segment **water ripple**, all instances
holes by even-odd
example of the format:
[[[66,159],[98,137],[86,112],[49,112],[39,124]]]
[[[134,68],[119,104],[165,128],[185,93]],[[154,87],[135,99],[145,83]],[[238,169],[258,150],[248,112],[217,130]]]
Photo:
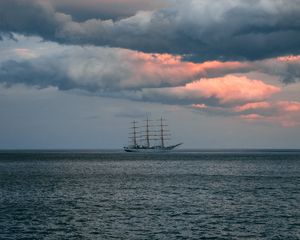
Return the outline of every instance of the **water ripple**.
[[[149,156],[114,153],[0,153],[0,239],[300,239],[300,156],[298,152],[284,153],[205,153],[158,155]]]

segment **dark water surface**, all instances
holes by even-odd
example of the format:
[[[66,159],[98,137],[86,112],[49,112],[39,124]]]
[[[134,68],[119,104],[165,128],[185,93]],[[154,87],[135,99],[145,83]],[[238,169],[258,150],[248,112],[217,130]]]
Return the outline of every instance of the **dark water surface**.
[[[220,152],[208,151],[180,152],[169,154],[158,154],[148,155],[111,152],[60,152],[50,151],[7,152],[1,151],[0,156],[0,239],[210,239],[300,239],[300,151],[234,151]]]

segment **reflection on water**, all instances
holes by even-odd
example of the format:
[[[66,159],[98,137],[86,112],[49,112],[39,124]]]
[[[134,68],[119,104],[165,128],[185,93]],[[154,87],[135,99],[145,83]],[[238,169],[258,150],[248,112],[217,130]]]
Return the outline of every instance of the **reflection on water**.
[[[202,238],[239,239],[243,238],[258,239],[300,239],[300,152],[294,151],[285,152],[251,151],[240,152],[234,151],[222,152],[204,151],[182,152],[158,155],[127,154],[115,152],[41,152],[0,152],[0,239],[163,239],[198,239]]]

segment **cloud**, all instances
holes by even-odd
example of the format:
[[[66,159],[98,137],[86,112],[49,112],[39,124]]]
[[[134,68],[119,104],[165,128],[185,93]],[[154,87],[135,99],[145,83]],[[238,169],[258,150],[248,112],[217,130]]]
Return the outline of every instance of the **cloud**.
[[[233,108],[233,112],[234,111],[240,114],[238,118],[249,121],[256,121],[271,123],[276,123],[281,125],[285,127],[294,127],[300,125],[300,102],[296,101],[284,101],[262,102],[258,102],[248,103],[242,106],[237,106]]]
[[[27,59],[34,58],[38,57],[37,56],[34,52],[29,49],[25,48],[17,48],[13,50],[15,51],[15,52],[19,57]]]
[[[232,59],[246,59],[253,60],[293,54],[300,54],[300,23],[296,20],[300,14],[300,0],[289,0],[288,4],[280,0],[253,0],[249,1],[237,0],[222,0],[214,2],[202,0],[180,0],[168,7],[161,9],[149,11],[139,11],[135,15],[117,20],[111,19],[92,18],[81,22],[76,20],[70,15],[58,11],[55,5],[49,1],[35,0],[11,0],[0,2],[0,31],[6,33],[16,32],[27,35],[37,35],[47,40],[68,44],[107,46],[131,49],[151,53],[163,53],[178,54],[191,57],[191,59],[212,60],[221,59],[225,60]]]
[[[283,83],[288,84],[298,82],[300,79],[300,55],[288,55],[286,56],[282,56],[274,58],[258,61],[249,62],[249,65],[251,65],[252,70],[264,73],[278,77]]]
[[[248,114],[246,115],[240,115],[240,118],[245,120],[249,120],[249,121],[261,119],[264,117],[258,114]]]
[[[153,0],[149,1],[145,0],[90,0],[81,1],[83,0],[51,0],[50,3],[53,4],[54,8],[58,11],[72,16],[72,18],[78,21],[83,21],[88,20],[92,18],[105,20],[110,19],[118,20],[119,19],[135,15],[139,11],[151,11],[166,7],[170,4],[169,1],[163,0]]]
[[[300,102],[296,101],[286,101],[280,100],[282,101],[266,102],[268,101],[260,102],[250,102],[243,105],[237,106],[234,107],[233,110],[238,113],[242,112],[246,113],[244,112],[258,113],[265,116],[270,115],[268,111],[265,110],[270,110],[274,113],[275,112],[283,114],[290,113],[300,113]]]
[[[228,105],[210,106],[199,104],[194,104],[190,106],[195,110],[202,113],[206,113],[213,116],[217,115],[221,115],[229,117],[235,117],[246,122],[251,123],[259,123],[280,125],[284,127],[293,127],[300,126],[300,101],[291,101],[287,100],[275,101],[271,98],[270,98],[265,101],[259,102],[250,102],[243,105]]]
[[[202,104],[192,104],[192,107],[198,109],[204,109],[208,108],[206,104],[200,103]]]
[[[192,93],[199,90],[201,94],[207,98],[215,97],[215,98],[219,99],[221,103],[230,103],[238,101],[244,101],[246,102],[254,99],[259,100],[267,98],[273,94],[280,92],[280,88],[263,82],[259,80],[252,80],[242,76],[240,77],[235,76],[231,75],[226,76],[221,78],[205,79],[199,80],[201,81],[191,83],[186,85],[185,88]]]
[[[288,112],[300,112],[300,102],[294,101],[279,101],[277,104],[277,105],[281,111]]]
[[[239,103],[246,103],[250,101],[258,101],[266,99],[272,95],[281,91],[279,87],[264,83],[263,81],[249,79],[243,76],[240,77],[232,75],[227,75],[223,77],[215,78],[203,79],[189,83],[184,86],[154,89],[143,89],[140,93],[142,99],[146,100],[159,101],[167,103],[173,103],[186,105],[191,104],[196,108],[203,108],[209,106],[228,106],[235,105]]]
[[[104,93],[117,92],[125,90],[140,90],[144,88],[158,88],[165,87],[180,86],[203,77],[211,77],[222,76],[230,72],[238,72],[243,71],[248,68],[247,64],[236,62],[220,62],[216,61],[200,63],[183,62],[180,56],[175,56],[167,54],[148,54],[122,49],[86,47],[61,47],[49,46],[50,54],[43,55],[43,51],[27,49],[28,48],[17,48],[10,50],[18,55],[12,59],[1,62],[0,57],[0,81],[10,85],[20,83],[42,87],[54,86],[62,90],[80,89],[96,93]]]
[[[282,126],[287,127],[293,127],[300,126],[300,102],[294,101],[280,101],[276,103],[277,110],[277,114],[272,114],[274,115],[270,117],[270,121],[274,121],[280,123]]]
[[[234,111],[239,112],[248,111],[246,110],[261,109],[267,109],[271,107],[271,104],[267,102],[263,101],[265,102],[253,102],[247,103],[243,105],[234,107]]]
[[[297,126],[300,106],[296,99],[291,98],[284,94],[285,88],[277,83],[273,82],[269,75],[278,76],[283,79],[290,74],[290,66],[298,66],[300,57],[296,56],[285,56],[266,60],[241,62],[235,61],[224,62],[218,61],[210,61],[199,63],[184,61],[182,56],[166,54],[151,54],[129,50],[116,48],[95,47],[63,46],[54,43],[42,42],[37,37],[31,40],[18,35],[14,35],[17,41],[4,41],[5,48],[0,48],[0,83],[10,86],[21,84],[42,88],[54,87],[56,89],[65,91],[70,90],[90,95],[95,95],[139,101],[188,107],[205,114],[232,116],[248,121],[273,122],[279,123],[285,126]],[[139,111],[131,114],[140,115]],[[267,73],[260,75],[256,73]],[[255,74],[259,78],[254,78]],[[290,88],[298,85],[294,84]]]

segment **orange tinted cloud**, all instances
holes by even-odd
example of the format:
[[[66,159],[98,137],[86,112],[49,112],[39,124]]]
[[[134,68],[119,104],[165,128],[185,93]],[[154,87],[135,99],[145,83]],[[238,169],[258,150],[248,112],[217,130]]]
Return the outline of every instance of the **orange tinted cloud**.
[[[207,107],[207,105],[205,104],[192,104],[192,107],[198,109],[206,109]]]
[[[277,71],[287,64],[291,64],[300,60],[300,56],[291,56],[276,58],[266,61],[259,61],[254,63],[248,62],[229,62],[211,61],[200,63],[196,63],[183,61],[181,57],[168,54],[151,54],[136,52],[132,56],[138,60],[137,75],[139,79],[143,79],[140,72],[151,78],[165,81],[171,87],[153,89],[145,92],[151,98],[159,99],[165,102],[170,103],[186,104],[195,109],[211,112],[217,112],[235,116],[239,113],[239,118],[248,121],[256,121],[274,123],[280,124],[286,127],[297,126],[299,121],[297,114],[300,110],[300,103],[293,101],[283,101],[275,102],[269,99],[272,95],[281,92],[281,87],[259,80],[254,80],[244,76],[229,75],[229,74],[247,72],[253,70],[258,72],[265,70],[266,66],[275,71]]]
[[[252,80],[244,76],[239,77],[231,75],[227,75],[227,76],[220,78],[203,79],[199,81],[193,82],[186,85],[182,90],[186,91],[190,95],[198,96],[209,98],[213,97],[219,99],[221,103],[229,103],[239,101],[243,102],[261,100],[269,97],[273,94],[277,93],[281,90],[280,88],[263,82],[259,80]]]
[[[253,102],[245,104],[240,106],[236,106],[234,109],[234,111],[238,112],[247,111],[245,110],[261,109],[266,109],[271,107],[271,104],[267,102],[263,101],[265,102]]]
[[[288,112],[299,112],[300,110],[300,102],[292,101],[281,101],[277,103],[278,107],[282,110]]]
[[[277,60],[281,62],[295,62],[300,61],[300,55],[289,55],[291,56],[286,56],[278,57]]]
[[[257,103],[258,104],[255,108],[255,104],[251,103],[243,105],[242,107],[238,107],[234,108],[234,110],[238,109],[242,111],[248,110],[250,109],[254,111],[260,109],[267,108],[270,110],[265,116],[263,112],[259,114],[255,112],[251,114],[241,115],[239,117],[244,120],[258,121],[262,122],[266,122],[279,124],[284,127],[294,127],[300,125],[300,102],[294,101],[280,101],[272,103],[265,102]],[[245,107],[249,105],[249,108]],[[251,105],[254,108],[250,108]]]
[[[248,63],[234,62],[230,62],[210,61],[202,63],[196,63],[183,61],[182,57],[169,54],[152,54],[137,52],[127,51],[123,57],[125,59],[130,63],[134,63],[134,73],[131,79],[131,85],[142,83],[146,80],[148,84],[151,83],[155,86],[162,84],[173,86],[178,86],[195,80],[201,78],[206,78],[222,76],[234,72],[239,72],[250,67]]]
[[[248,114],[246,115],[240,115],[240,119],[241,118],[245,120],[256,120],[261,119],[264,117],[258,114]]]
[[[241,77],[229,75],[222,78],[214,78],[198,80],[179,87],[153,88],[146,88],[141,91],[140,96],[144,99],[164,102],[165,103],[169,103],[183,105],[187,105],[197,109],[203,109],[205,108],[209,111],[214,109],[216,111],[225,111],[232,112],[232,107],[239,106],[243,104],[251,103],[269,98],[272,95],[282,90],[280,88],[263,82],[258,80],[252,80],[243,76]],[[246,105],[244,108],[254,107],[254,104]]]
[[[264,116],[257,114],[248,114],[246,115],[240,115],[239,117],[244,120],[253,122],[256,121],[268,123],[278,124],[282,126],[283,127],[287,127],[287,128],[299,126],[300,124],[300,123],[299,119],[289,116]]]

